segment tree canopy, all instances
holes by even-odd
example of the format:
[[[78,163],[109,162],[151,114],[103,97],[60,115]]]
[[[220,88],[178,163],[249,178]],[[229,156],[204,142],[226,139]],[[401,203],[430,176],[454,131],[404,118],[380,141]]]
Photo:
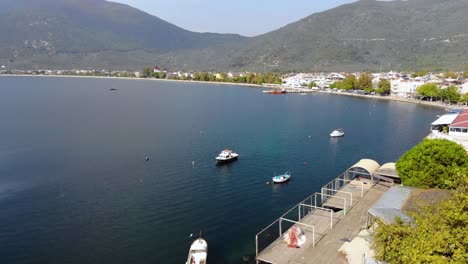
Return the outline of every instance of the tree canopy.
[[[425,139],[419,144],[407,152],[400,158],[396,164],[396,168],[400,177],[405,185],[423,188],[454,188],[458,183],[460,171],[468,171],[468,157],[464,148],[456,143],[443,139]]]
[[[376,89],[376,93],[382,95],[389,95],[391,91],[391,83],[386,79],[381,79],[378,85],[378,88]]]
[[[358,87],[363,90],[367,93],[371,93],[373,90],[373,85],[372,80],[373,78],[371,74],[367,72],[361,74],[358,80]]]
[[[414,221],[414,225],[405,223],[399,219],[393,224],[386,224],[379,222],[376,228],[373,236],[374,240],[374,247],[377,259],[383,261],[391,263],[468,263],[468,178],[466,173],[460,176],[462,180],[459,186],[453,193],[451,197],[439,203],[434,206],[424,205],[414,212],[410,214]]]
[[[352,90],[357,88],[358,81],[357,80],[355,76],[351,74],[351,75],[346,76],[342,81],[335,82],[331,87],[332,88],[336,88],[346,90]]]
[[[453,85],[445,89],[440,89],[439,92],[439,96],[442,100],[446,100],[450,103],[454,102],[458,102],[460,98],[460,93],[458,92],[458,88],[455,86]]]
[[[436,83],[427,83],[418,87],[417,90],[418,94],[425,97],[430,97],[432,101],[432,99],[438,97],[439,93],[439,89]]]

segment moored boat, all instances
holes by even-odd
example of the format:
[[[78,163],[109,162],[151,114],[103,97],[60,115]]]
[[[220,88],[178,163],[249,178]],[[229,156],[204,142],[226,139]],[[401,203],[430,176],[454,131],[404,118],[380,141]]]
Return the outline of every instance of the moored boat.
[[[225,149],[216,157],[217,163],[220,164],[228,163],[232,161],[237,160],[238,156],[239,156],[238,154],[229,149]]]
[[[281,175],[277,175],[272,178],[273,183],[283,183],[289,181],[291,177],[291,174],[288,172],[285,173]]]
[[[330,137],[340,137],[344,136],[344,130],[341,128],[337,129],[335,129],[330,135]]]
[[[207,258],[208,246],[206,240],[205,240],[200,237],[200,238],[196,239],[191,245],[188,256],[186,264],[206,264],[207,262]]]
[[[282,90],[267,90],[263,91],[263,93],[270,94],[285,94],[286,92],[286,90],[284,89],[280,89]]]

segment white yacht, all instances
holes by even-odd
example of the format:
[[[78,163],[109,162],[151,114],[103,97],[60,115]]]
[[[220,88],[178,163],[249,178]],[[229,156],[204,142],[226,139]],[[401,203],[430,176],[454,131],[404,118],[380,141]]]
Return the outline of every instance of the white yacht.
[[[335,129],[330,135],[330,137],[340,137],[344,136],[344,132],[342,128],[338,128],[340,129]]]
[[[237,159],[239,155],[231,150],[229,149],[225,149],[227,150],[223,150],[216,158],[218,164],[220,164],[227,163],[233,161]]]
[[[186,264],[206,264],[207,262],[207,256],[208,246],[206,240],[205,240],[200,237],[193,242],[190,248],[187,261],[186,260]]]

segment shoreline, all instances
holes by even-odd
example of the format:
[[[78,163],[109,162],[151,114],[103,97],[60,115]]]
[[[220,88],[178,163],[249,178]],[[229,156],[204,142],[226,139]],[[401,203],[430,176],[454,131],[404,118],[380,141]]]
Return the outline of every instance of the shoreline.
[[[232,85],[248,87],[263,88],[269,88],[262,85],[255,84],[239,83],[224,82],[202,81],[184,80],[164,79],[148,78],[126,77],[122,77],[100,76],[92,76],[70,75],[40,75],[18,74],[0,74],[0,78],[3,77],[41,77],[64,78],[79,78],[102,79],[132,80],[141,81],[151,81],[174,82],[178,82],[191,83],[195,84],[197,83],[208,84],[217,85],[215,84],[226,85]]]
[[[438,102],[423,101],[415,99],[407,98],[392,96],[364,95],[359,94],[341,93],[334,92],[318,91],[318,93],[330,94],[364,98],[367,99],[374,99],[399,102],[415,104],[420,105],[432,107],[442,108],[446,110],[448,109],[457,108],[464,109],[468,108],[466,105],[449,105],[444,103]]]
[[[147,78],[125,77],[97,76],[64,75],[39,75],[17,74],[0,74],[0,78],[3,77],[37,77],[68,78],[78,78],[101,79],[133,80],[140,81],[150,81],[173,82],[179,82],[195,84],[224,85],[228,85],[248,87],[256,88],[273,89],[271,87],[255,84],[224,82],[203,81],[183,80],[163,79]],[[339,95],[363,98],[368,99],[374,99],[407,103],[439,108],[448,109],[455,108],[468,109],[468,106],[464,105],[449,105],[444,103],[438,102],[423,101],[415,99],[392,96],[364,95],[358,94],[344,93],[321,91],[316,91],[316,93]]]

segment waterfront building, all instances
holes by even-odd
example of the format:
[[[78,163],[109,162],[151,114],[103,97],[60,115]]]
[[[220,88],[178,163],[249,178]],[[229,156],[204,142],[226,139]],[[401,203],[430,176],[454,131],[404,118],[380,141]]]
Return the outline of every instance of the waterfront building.
[[[468,109],[462,112],[458,115],[457,116],[450,125],[449,128],[449,136],[457,136],[464,137],[468,138]]]
[[[407,98],[411,98],[416,96],[417,94],[417,88],[422,85],[426,83],[427,82],[421,81],[400,79],[396,79],[391,81],[391,94],[394,95]]]

